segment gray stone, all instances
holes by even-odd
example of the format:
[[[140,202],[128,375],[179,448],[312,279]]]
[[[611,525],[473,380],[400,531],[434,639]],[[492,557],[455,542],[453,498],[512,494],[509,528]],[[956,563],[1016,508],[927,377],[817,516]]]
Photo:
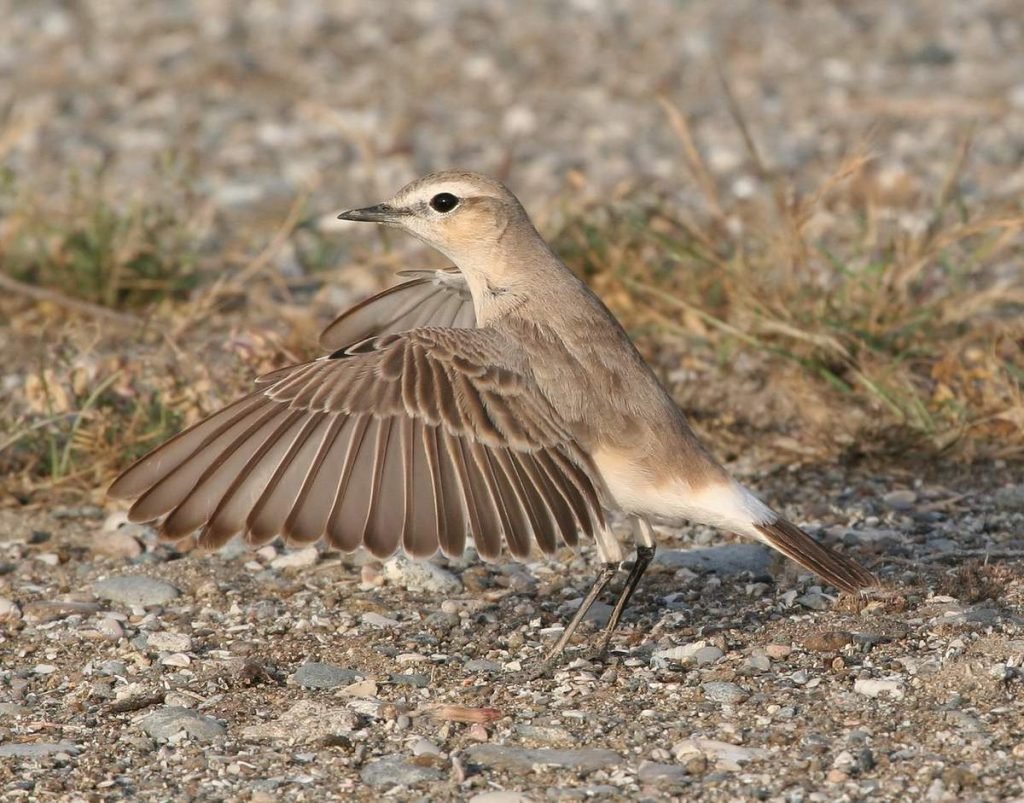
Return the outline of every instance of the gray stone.
[[[178,597],[181,593],[174,586],[162,580],[143,575],[124,575],[104,579],[94,584],[93,591],[96,597],[127,605],[146,607],[166,604]]]
[[[757,575],[766,573],[770,567],[771,553],[767,548],[759,544],[745,543],[739,543],[699,549],[670,550],[659,550],[656,554],[654,562],[670,568],[686,568],[694,571],[711,572],[724,576],[747,572]]]
[[[686,782],[688,774],[685,768],[679,765],[650,762],[645,761],[638,767],[638,779],[641,783],[654,784],[669,784]]]
[[[471,659],[462,666],[465,672],[498,672],[502,671],[502,665],[496,662],[488,659]]]
[[[843,544],[854,546],[859,544],[881,546],[892,543],[892,544],[901,543],[906,537],[899,531],[893,529],[873,528],[866,527],[858,529],[848,529],[842,536]]]
[[[715,702],[726,704],[736,704],[744,701],[751,695],[735,683],[723,681],[710,681],[700,684],[706,698]]]
[[[548,766],[587,771],[602,769],[621,764],[623,760],[622,756],[612,750],[596,748],[575,749],[527,748],[495,744],[480,744],[468,748],[465,753],[468,761],[478,765],[518,771],[529,772],[536,766]]]
[[[368,612],[363,614],[360,618],[361,623],[374,627],[397,627],[400,623],[394,619],[375,612]]]
[[[886,493],[883,497],[883,502],[889,507],[894,510],[903,511],[911,509],[917,501],[917,495],[914,491],[907,489],[901,489]]]
[[[184,731],[189,737],[198,741],[209,741],[225,734],[226,730],[217,720],[199,713],[192,709],[176,706],[167,706],[151,713],[142,720],[142,729],[156,741],[166,741]]]
[[[76,755],[81,749],[78,745],[68,742],[38,742],[34,743],[20,743],[0,745],[0,758],[39,758],[59,753],[66,753],[70,755]]]
[[[404,755],[391,755],[368,763],[363,768],[360,774],[361,780],[366,784],[376,787],[392,787],[402,785],[407,786],[425,782],[442,780],[445,776],[439,769],[410,763]]]
[[[695,652],[694,657],[698,666],[709,665],[715,663],[724,656],[724,652],[720,648],[710,645],[700,649]]]
[[[819,611],[827,609],[830,601],[823,594],[815,592],[809,592],[799,597],[796,601],[802,606],[810,609]]]
[[[417,688],[425,688],[430,684],[430,679],[428,675],[420,673],[409,673],[405,674],[393,674],[389,677],[392,683],[399,686],[407,686]]]
[[[414,756],[429,755],[435,755],[440,756],[442,752],[440,748],[434,743],[424,738],[419,738],[409,747]]]
[[[770,671],[771,667],[771,663],[770,658],[764,653],[758,652],[750,655],[746,660],[746,665],[750,668],[757,671],[762,672]]]
[[[450,572],[428,561],[414,561],[400,555],[384,563],[384,575],[392,583],[413,592],[448,595],[460,593],[463,588],[460,579]]]
[[[351,684],[361,677],[361,674],[353,670],[334,665],[315,662],[309,662],[299,667],[292,677],[297,684],[306,688],[323,689],[330,689]]]

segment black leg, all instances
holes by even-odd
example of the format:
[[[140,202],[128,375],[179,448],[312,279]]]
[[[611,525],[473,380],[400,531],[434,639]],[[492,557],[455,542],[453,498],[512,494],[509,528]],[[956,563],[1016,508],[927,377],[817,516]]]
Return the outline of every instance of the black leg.
[[[579,608],[562,634],[545,659],[545,663],[549,663],[561,653],[597,598],[617,572],[620,565],[616,562],[604,564],[601,572],[583,600]]]
[[[603,654],[607,651],[612,635],[617,626],[626,607],[646,570],[654,558],[655,552],[655,546],[636,545],[636,558],[606,626],[600,652]]]

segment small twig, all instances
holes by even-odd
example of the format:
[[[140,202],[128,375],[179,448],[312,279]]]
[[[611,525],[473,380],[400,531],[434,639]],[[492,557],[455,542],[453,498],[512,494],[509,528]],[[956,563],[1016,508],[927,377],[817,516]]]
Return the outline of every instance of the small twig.
[[[51,303],[89,317],[96,318],[119,325],[139,329],[145,324],[141,319],[128,313],[123,313],[80,299],[73,298],[51,289],[32,285],[19,281],[0,270],[0,289],[10,291],[29,298],[40,303]]]
[[[264,270],[281,248],[285,245],[299,223],[302,210],[308,197],[307,192],[301,192],[295,199],[284,220],[264,249],[236,274],[222,276],[197,299],[189,313],[168,335],[169,341],[175,341],[198,320],[204,317],[222,295],[234,291],[248,290],[248,281]],[[279,277],[273,277],[277,284],[287,292],[287,286],[282,283]]]
[[[769,178],[769,173],[764,164],[757,146],[750,131],[741,107],[729,81],[723,63],[716,58],[715,63],[715,69],[726,103],[729,112],[741,135],[758,177],[763,180]]]
[[[658,96],[657,100],[667,115],[670,123],[680,141],[685,156],[694,178],[698,183],[714,217],[720,221],[724,220],[724,214],[719,199],[715,183],[695,143],[688,122],[683,114],[665,96]]]

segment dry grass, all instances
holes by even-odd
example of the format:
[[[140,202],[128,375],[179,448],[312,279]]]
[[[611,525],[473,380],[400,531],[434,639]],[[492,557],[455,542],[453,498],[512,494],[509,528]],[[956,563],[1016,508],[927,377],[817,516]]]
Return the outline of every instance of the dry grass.
[[[968,152],[966,141],[943,186],[929,189],[911,176],[882,174],[867,155],[845,161],[813,192],[797,193],[792,177],[762,174],[762,191],[744,200],[721,198],[680,115],[671,112],[694,182],[705,193],[705,209],[694,212],[636,190],[603,207],[575,211],[555,238],[556,248],[610,303],[667,376],[700,427],[724,425],[738,450],[753,437],[814,460],[873,453],[921,458],[942,451],[970,460],[980,457],[1019,458],[1024,452],[1024,211],[1019,204],[981,206],[957,194],[957,174]],[[303,219],[301,198],[265,245],[227,259],[219,240],[207,236],[214,215],[201,200],[165,192],[154,205],[122,209],[80,186],[64,209],[55,211],[6,187],[7,215],[0,233],[1,278],[11,292],[0,303],[7,320],[0,336],[11,348],[6,395],[0,402],[0,467],[6,502],[20,504],[58,492],[96,498],[114,471],[148,448],[240,392],[253,374],[299,356],[312,345],[317,319],[270,266],[276,250],[291,244],[325,262],[335,249]],[[187,184],[174,179],[176,192],[188,194]]]
[[[665,367],[692,366],[695,346],[713,354],[710,383],[683,385],[677,389],[685,407],[722,409],[737,356],[743,354],[746,371],[755,355],[766,395],[786,397],[789,420],[766,422],[747,386],[745,422],[757,430],[801,430],[816,456],[910,453],[916,458],[944,451],[966,459],[982,457],[1020,458],[1024,448],[1024,204],[980,205],[957,194],[957,176],[969,149],[966,140],[942,187],[930,191],[909,175],[884,175],[866,154],[846,159],[814,192],[798,194],[787,176],[763,176],[766,191],[748,200],[727,202],[719,198],[681,117],[673,115],[694,179],[707,198],[701,219],[634,192],[610,209],[594,210],[572,220],[559,237],[562,252],[576,269],[586,274],[635,332],[661,343],[674,340],[680,345]]]

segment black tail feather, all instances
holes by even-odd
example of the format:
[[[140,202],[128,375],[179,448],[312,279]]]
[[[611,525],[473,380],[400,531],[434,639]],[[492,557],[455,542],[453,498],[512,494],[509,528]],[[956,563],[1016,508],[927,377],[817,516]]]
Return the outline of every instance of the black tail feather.
[[[851,559],[817,542],[801,529],[787,520],[780,518],[772,522],[754,525],[762,534],[766,542],[775,549],[840,590],[853,593],[878,585],[878,579]]]

